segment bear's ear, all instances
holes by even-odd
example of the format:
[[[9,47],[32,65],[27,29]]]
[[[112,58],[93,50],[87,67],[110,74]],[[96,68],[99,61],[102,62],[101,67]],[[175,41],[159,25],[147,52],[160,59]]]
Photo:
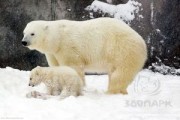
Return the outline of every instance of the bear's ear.
[[[48,25],[45,25],[44,30],[46,30],[50,27]]]

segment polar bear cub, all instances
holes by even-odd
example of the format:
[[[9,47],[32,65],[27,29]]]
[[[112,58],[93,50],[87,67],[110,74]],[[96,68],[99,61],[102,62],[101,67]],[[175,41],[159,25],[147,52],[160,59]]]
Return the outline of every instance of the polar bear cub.
[[[29,86],[33,86],[32,87],[39,85],[41,82],[45,84],[47,88],[49,96],[50,95],[60,95],[61,98],[65,98],[72,95],[73,96],[77,96],[81,95],[81,93],[83,85],[82,81],[78,74],[75,70],[71,68],[66,66],[56,67],[40,67],[38,66],[31,71],[30,75],[30,79]]]

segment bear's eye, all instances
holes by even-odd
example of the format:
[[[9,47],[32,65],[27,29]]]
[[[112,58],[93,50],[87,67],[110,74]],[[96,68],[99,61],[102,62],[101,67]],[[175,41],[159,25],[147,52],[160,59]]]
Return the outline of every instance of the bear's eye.
[[[32,80],[32,78],[29,79]]]
[[[34,36],[34,33],[31,33],[31,36]]]

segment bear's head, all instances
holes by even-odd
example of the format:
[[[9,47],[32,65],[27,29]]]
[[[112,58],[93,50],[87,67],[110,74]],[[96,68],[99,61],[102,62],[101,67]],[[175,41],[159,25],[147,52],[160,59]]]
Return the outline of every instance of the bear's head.
[[[41,67],[37,66],[39,67],[34,68],[31,72],[30,77],[29,86],[32,86],[33,87],[38,85],[42,82],[43,78],[42,74],[41,76],[42,69],[41,71]]]
[[[37,49],[41,51],[42,47],[44,47],[44,43],[46,38],[47,29],[48,29],[47,21],[33,21],[29,23],[28,23],[23,32],[24,36],[22,42],[22,44],[30,49]]]

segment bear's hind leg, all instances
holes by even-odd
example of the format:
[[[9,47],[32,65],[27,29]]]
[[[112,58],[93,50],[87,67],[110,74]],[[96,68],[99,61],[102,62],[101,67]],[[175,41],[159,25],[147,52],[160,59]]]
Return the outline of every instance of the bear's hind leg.
[[[133,79],[134,75],[130,74],[128,71],[124,71],[120,69],[116,69],[116,70],[112,72],[109,76],[109,80],[108,93],[111,94],[119,94],[117,93],[127,94],[127,88],[129,84],[130,84]]]
[[[75,68],[76,72],[77,72],[81,79],[84,87],[85,85],[86,87],[85,78],[85,74],[83,69],[76,67]]]

